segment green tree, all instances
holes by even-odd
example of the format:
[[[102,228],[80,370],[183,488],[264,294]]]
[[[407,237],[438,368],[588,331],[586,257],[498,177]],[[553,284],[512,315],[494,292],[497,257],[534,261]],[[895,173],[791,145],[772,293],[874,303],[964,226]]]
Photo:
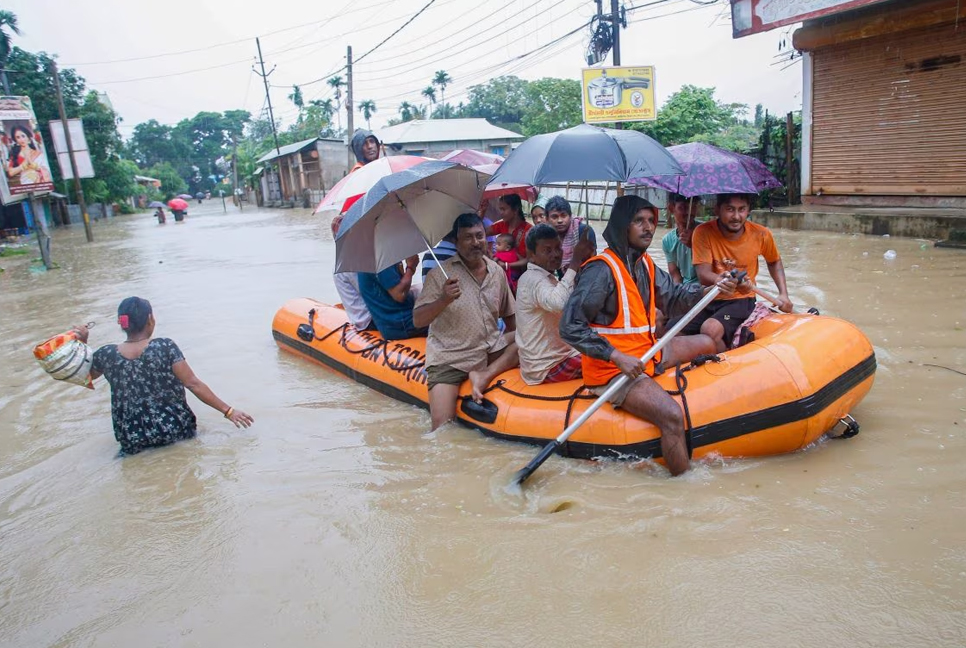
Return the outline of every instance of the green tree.
[[[722,104],[714,98],[714,88],[702,88],[691,85],[686,85],[670,97],[660,109],[654,122],[632,124],[632,128],[642,131],[650,135],[666,146],[686,143],[702,137],[710,137],[728,127],[739,123],[742,115],[748,108],[743,104]]]
[[[485,84],[470,86],[469,91],[469,98],[461,117],[482,117],[495,124],[518,132],[522,131],[522,122],[527,103],[526,87],[527,82],[514,76],[506,76],[492,79]]]
[[[327,121],[330,121],[335,112],[335,107],[332,99],[318,100],[309,101],[310,105],[319,109],[319,115]]]
[[[176,161],[175,166],[189,185],[191,191],[210,189],[224,177],[224,170],[216,167],[216,160],[223,158],[232,150],[233,138],[242,139],[245,127],[251,119],[250,113],[243,110],[231,110],[224,113],[206,111],[198,113],[194,117],[180,121],[172,130],[172,140],[188,142],[188,155],[186,159]]]
[[[11,94],[11,89],[8,82],[6,71],[6,62],[10,55],[12,48],[11,36],[8,30],[14,34],[19,36],[21,33],[19,29],[16,15],[12,11],[0,10],[0,79],[5,94]]]
[[[432,115],[432,119],[450,119],[458,116],[457,112],[450,103],[438,103],[433,110]]]
[[[367,129],[370,129],[370,119],[373,114],[377,112],[377,109],[374,100],[368,99],[360,101],[358,108],[362,114],[367,123]]]
[[[302,114],[304,107],[304,101],[303,94],[300,87],[297,85],[293,85],[293,91],[288,95],[288,99],[291,100],[298,110],[298,116],[297,121],[301,122],[302,118]]]
[[[426,119],[426,107],[405,101],[399,105],[399,118],[394,118],[389,120],[388,125],[395,125],[418,119]]]
[[[137,164],[133,161],[121,159],[120,154],[124,149],[118,127],[120,120],[116,113],[102,101],[97,92],[91,90],[85,97],[80,113],[95,174],[94,178],[81,180],[85,194],[93,202],[108,202],[119,201],[135,195],[138,188],[133,176],[139,173]]]
[[[162,124],[152,119],[136,125],[127,146],[128,153],[132,159],[136,161],[141,168],[146,168],[162,162],[167,162],[177,167],[183,165],[187,168],[191,156],[192,148],[184,130],[175,131],[173,127]]]
[[[580,82],[571,79],[543,78],[526,84],[525,94],[527,99],[522,119],[523,134],[529,136],[556,131],[578,125],[582,122],[581,103],[582,99]]]
[[[432,114],[433,103],[434,104],[436,100],[436,92],[434,86],[430,85],[425,88],[420,92],[422,96],[428,99],[430,106],[430,114]]]
[[[415,105],[407,101],[403,101],[399,106],[400,124],[415,119],[414,114]]]
[[[346,85],[343,79],[339,74],[328,79],[326,83],[332,88],[335,101],[335,113],[337,118],[338,128],[341,132],[341,108],[342,88]]]
[[[432,80],[432,85],[440,89],[440,103],[445,105],[445,89],[452,81],[452,77],[444,70],[438,70],[435,74]]]
[[[188,190],[188,185],[174,166],[167,162],[161,162],[145,170],[145,175],[156,179],[161,182],[160,190],[166,200],[184,192]]]

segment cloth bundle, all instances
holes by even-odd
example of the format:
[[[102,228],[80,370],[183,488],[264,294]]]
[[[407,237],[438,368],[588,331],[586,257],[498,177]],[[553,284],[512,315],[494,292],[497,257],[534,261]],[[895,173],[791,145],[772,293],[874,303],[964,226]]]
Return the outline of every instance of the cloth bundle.
[[[90,375],[93,359],[93,352],[90,347],[79,339],[76,331],[72,330],[52,337],[34,348],[34,356],[47,373],[57,380],[94,389]]]

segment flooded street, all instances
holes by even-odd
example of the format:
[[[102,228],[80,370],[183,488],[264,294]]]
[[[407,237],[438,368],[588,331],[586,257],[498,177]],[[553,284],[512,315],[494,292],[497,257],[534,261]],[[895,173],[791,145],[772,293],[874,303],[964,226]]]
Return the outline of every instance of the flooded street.
[[[775,458],[707,463],[674,480],[659,466],[550,459],[516,498],[502,488],[538,448],[497,441],[452,424],[430,435],[430,415],[278,350],[270,334],[273,314],[291,296],[337,301],[331,277],[335,249],[327,223],[303,210],[227,210],[214,202],[192,206],[186,223],[161,226],[148,214],[95,223],[95,244],[85,244],[83,227],[54,231],[55,272],[31,273],[21,264],[0,277],[0,647],[53,646],[666,646],[966,646],[966,374],[966,316],[966,251],[940,249],[914,239],[776,231],[794,301],[855,322],[875,344],[879,365],[875,387],[855,413],[863,432],[851,440],[824,440],[804,452]],[[115,319],[118,301],[133,294],[153,302],[158,336],[175,339],[195,372],[225,401],[255,416],[253,428],[240,431],[189,395],[200,425],[197,439],[122,459],[112,432],[109,385],[100,378],[94,392],[50,380],[31,356],[32,346],[76,322],[97,321],[89,340],[94,347],[123,340]]]

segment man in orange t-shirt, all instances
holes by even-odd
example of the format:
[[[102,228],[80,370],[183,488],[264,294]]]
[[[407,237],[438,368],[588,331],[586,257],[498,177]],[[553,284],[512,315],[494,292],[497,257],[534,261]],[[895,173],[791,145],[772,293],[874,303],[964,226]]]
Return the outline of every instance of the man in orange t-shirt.
[[[700,281],[704,286],[713,285],[719,281],[722,272],[734,269],[748,273],[746,278],[732,295],[721,295],[685,328],[684,333],[703,333],[713,339],[719,353],[728,348],[738,328],[754,309],[755,297],[752,291],[759,268],[758,256],[764,256],[769,272],[779,291],[780,310],[791,313],[792,303],[788,297],[784,268],[771,232],[767,227],[747,221],[751,208],[752,197],[745,194],[721,194],[717,198],[715,211],[717,218],[697,226],[692,236],[693,263]]]

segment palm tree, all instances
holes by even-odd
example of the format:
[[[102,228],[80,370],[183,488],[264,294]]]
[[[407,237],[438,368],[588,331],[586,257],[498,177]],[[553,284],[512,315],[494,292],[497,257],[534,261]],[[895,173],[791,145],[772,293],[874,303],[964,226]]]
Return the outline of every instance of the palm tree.
[[[324,100],[314,100],[310,101],[310,104],[320,109],[321,115],[328,121],[330,121],[336,110],[332,98]]]
[[[414,111],[417,107],[407,101],[403,101],[399,106],[399,110],[400,118],[402,122],[406,122],[410,121],[414,119]]]
[[[377,113],[376,105],[374,101],[374,100],[368,99],[360,101],[358,108],[362,114],[367,123],[367,129],[370,128],[369,124],[372,114]]]
[[[337,117],[339,130],[341,131],[341,114],[340,112],[341,108],[342,88],[345,84],[341,76],[335,76],[328,79],[327,84],[334,89],[335,109],[335,113]]]
[[[19,29],[16,15],[12,11],[0,10],[0,69],[4,69],[0,74],[4,94],[10,95],[11,93],[5,69],[7,61],[12,49],[11,38],[7,30],[19,36],[21,33]]]
[[[421,91],[422,96],[426,97],[429,101],[430,105],[430,115],[432,112],[432,107],[436,100],[436,93],[435,88],[432,84]]]
[[[331,122],[334,111],[334,106],[332,98],[324,100],[313,100],[309,101],[309,108],[306,110],[307,120],[311,117],[318,119],[320,123],[325,125],[319,128],[319,137],[326,137],[332,134]]]
[[[304,106],[304,100],[302,92],[299,86],[293,85],[292,93],[289,94],[287,98],[292,101],[298,110],[298,123],[301,123],[302,119],[302,113]]]
[[[445,70],[440,70],[435,73],[432,83],[433,86],[438,86],[440,90],[440,103],[445,105],[445,90],[448,84],[452,83],[452,78]]]

